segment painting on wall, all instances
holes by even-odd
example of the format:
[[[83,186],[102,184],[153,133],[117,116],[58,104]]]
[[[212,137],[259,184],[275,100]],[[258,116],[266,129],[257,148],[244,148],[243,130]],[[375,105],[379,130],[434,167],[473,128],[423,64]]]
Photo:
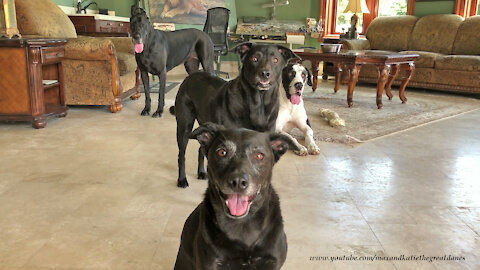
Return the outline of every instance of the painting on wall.
[[[167,23],[190,24],[196,24],[203,25],[206,19],[207,9],[215,7],[225,7],[225,0],[149,0],[149,8],[151,21],[157,23]]]

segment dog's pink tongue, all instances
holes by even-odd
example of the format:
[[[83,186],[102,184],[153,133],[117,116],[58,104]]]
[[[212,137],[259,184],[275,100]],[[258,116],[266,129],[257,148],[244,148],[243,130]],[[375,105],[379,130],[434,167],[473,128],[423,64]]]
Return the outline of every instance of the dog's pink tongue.
[[[295,95],[291,95],[290,100],[292,104],[297,105],[300,103],[300,98],[302,98],[298,95],[294,94]]]
[[[230,194],[227,199],[228,205],[229,210],[231,215],[236,216],[241,216],[245,214],[247,210],[248,204],[248,196],[237,194]]]
[[[140,53],[143,52],[144,47],[143,43],[138,43],[134,44],[134,49],[136,53]]]

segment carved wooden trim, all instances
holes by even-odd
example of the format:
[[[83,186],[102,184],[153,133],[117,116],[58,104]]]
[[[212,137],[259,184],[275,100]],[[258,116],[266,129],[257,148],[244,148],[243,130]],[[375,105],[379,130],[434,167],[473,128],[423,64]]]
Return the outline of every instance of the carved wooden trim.
[[[44,97],[43,85],[42,78],[41,51],[41,47],[30,47],[28,55],[30,64],[28,68],[29,76],[29,82],[31,90],[31,95],[32,95],[30,100],[31,104],[31,112],[33,116],[43,115],[45,112],[45,106],[43,105]]]

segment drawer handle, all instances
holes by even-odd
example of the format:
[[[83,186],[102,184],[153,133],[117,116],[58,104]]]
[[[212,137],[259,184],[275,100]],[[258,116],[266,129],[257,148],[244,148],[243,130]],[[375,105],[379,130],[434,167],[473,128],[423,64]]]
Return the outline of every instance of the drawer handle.
[[[106,24],[107,26],[111,26],[112,24],[108,22]]]
[[[122,23],[118,24],[122,27],[125,25]]]

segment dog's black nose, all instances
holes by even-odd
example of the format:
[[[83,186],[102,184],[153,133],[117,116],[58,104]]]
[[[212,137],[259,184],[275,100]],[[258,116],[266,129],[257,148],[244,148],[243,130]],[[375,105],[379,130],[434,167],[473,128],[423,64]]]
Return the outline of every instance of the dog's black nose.
[[[239,192],[243,191],[249,186],[248,177],[245,173],[244,175],[232,178],[229,183],[233,191],[235,191]]]
[[[301,90],[303,87],[303,83],[298,82],[294,84],[295,89],[297,90]]]
[[[267,79],[269,78],[271,74],[269,70],[263,70],[265,71],[261,71],[259,75],[264,78],[268,78]]]

